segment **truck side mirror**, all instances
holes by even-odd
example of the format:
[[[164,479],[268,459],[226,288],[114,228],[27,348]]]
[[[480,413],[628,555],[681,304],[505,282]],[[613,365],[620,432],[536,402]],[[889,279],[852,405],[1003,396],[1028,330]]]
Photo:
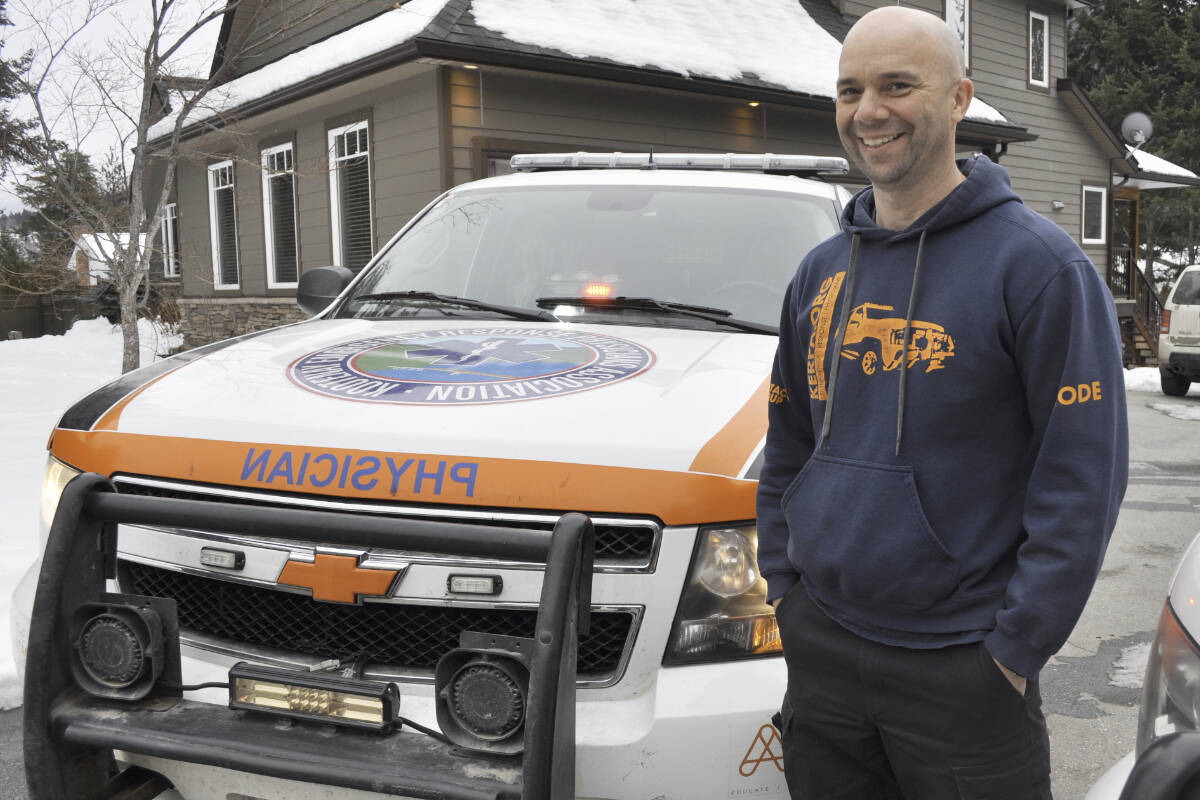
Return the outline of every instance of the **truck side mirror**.
[[[349,284],[355,275],[348,268],[337,266],[324,266],[303,272],[299,280],[297,291],[297,302],[301,309],[311,316],[321,313]]]
[[[1171,733],[1156,740],[1139,756],[1118,800],[1200,800],[1200,733],[1192,731]]]

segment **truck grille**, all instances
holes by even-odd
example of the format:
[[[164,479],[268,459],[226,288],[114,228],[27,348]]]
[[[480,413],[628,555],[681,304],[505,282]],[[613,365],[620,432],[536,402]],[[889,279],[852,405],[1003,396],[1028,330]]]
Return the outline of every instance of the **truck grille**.
[[[464,630],[524,637],[534,636],[537,610],[488,609],[372,603],[356,606],[319,602],[306,595],[251,586],[126,561],[122,563],[122,587],[136,594],[176,599],[181,629],[229,640],[233,646],[267,648],[347,662],[360,658],[394,672],[432,671],[443,654],[458,646],[459,634]],[[579,642],[577,671],[581,680],[606,681],[615,677],[634,626],[634,614],[620,611],[593,611],[590,635]]]
[[[609,521],[594,519],[595,540],[595,561],[597,571],[639,571],[653,568],[659,528],[653,521],[636,519]],[[290,506],[302,503],[338,510],[347,505],[334,500],[322,500],[283,494],[257,494],[247,491],[232,491],[221,488],[182,484],[170,484],[157,480],[121,477],[115,480],[116,489],[123,494],[225,502],[266,506]],[[438,511],[382,504],[369,505],[359,504],[351,510],[390,516],[404,516],[428,518],[439,518]],[[501,524],[508,527],[522,527],[550,531],[558,515],[506,514]],[[454,517],[455,521],[471,523],[489,524],[482,513],[476,518]]]

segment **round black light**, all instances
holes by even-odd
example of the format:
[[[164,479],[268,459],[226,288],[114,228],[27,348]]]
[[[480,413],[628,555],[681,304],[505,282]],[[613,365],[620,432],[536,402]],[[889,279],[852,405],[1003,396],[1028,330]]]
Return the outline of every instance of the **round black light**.
[[[135,682],[142,673],[145,660],[143,645],[136,633],[126,622],[111,614],[100,614],[88,620],[80,634],[78,641],[80,656],[83,667],[92,678],[107,686],[123,689]]]
[[[525,713],[525,698],[521,687],[517,680],[499,664],[473,660],[458,671],[450,685],[449,707],[460,724],[480,739],[497,740],[508,737],[522,725]]]

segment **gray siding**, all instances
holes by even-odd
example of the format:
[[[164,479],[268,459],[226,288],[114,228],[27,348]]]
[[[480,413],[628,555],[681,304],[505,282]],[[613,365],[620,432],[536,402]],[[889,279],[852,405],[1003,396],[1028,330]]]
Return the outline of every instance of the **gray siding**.
[[[281,0],[267,0],[263,2],[244,2],[238,8],[227,39],[227,59],[231,60],[229,78],[236,77],[355,25],[394,7],[395,3],[388,0]]]
[[[453,69],[448,76],[454,184],[476,179],[476,151],[483,140],[515,143],[545,150],[645,151],[650,146],[662,151],[772,152],[801,152],[822,155],[841,155],[830,115],[796,109],[752,108],[743,100],[629,86],[591,80],[558,78],[529,73]]]
[[[1028,4],[1019,0],[994,0],[988,3],[977,3],[973,13],[973,78],[979,94],[1012,121],[1038,134],[1038,141],[1013,144],[1001,162],[1009,171],[1015,188],[1027,205],[1062,226],[1078,243],[1081,237],[1081,182],[1107,187],[1111,167],[1098,146],[1058,96],[1053,86],[1057,78],[1066,76],[1064,8],[1052,5]],[[1027,88],[1027,20],[1029,7],[1050,17],[1050,91]],[[1105,246],[1085,246],[1085,251],[1096,265],[1103,267],[1108,260]],[[1062,211],[1054,211],[1050,204],[1056,199],[1066,205]]]
[[[430,70],[379,89],[354,91],[352,86],[340,91],[337,99],[319,106],[317,110],[293,114],[282,108],[273,124],[241,124],[237,130],[191,142],[191,159],[179,164],[177,195],[185,297],[294,296],[294,289],[267,289],[260,149],[292,140],[294,148],[299,256],[301,271],[333,263],[327,145],[328,129],[366,118],[370,125],[374,250],[378,250],[405,222],[441,190],[436,70]],[[235,161],[236,201],[240,287],[234,290],[213,290],[206,165],[232,157]]]

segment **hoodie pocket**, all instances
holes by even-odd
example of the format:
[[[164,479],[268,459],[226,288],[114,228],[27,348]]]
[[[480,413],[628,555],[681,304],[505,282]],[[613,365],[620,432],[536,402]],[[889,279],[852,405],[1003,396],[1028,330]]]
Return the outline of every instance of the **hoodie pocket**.
[[[891,606],[914,610],[925,610],[952,594],[958,583],[958,562],[939,541],[923,512],[911,467],[875,464],[814,454],[785,493],[781,503],[790,531],[788,554],[794,566],[821,591],[869,606]]]

